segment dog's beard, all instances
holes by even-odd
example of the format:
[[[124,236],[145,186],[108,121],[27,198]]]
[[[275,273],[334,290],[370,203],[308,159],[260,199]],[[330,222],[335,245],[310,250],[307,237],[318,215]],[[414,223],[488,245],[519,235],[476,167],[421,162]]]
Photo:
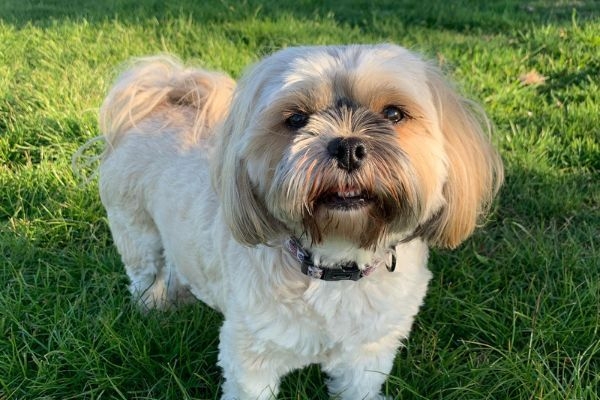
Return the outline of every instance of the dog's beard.
[[[271,186],[271,191],[267,198],[271,200],[267,206],[275,216],[293,231],[299,230],[317,244],[329,237],[344,238],[363,248],[373,247],[385,239],[388,233],[414,229],[421,213],[420,204],[421,196],[416,176],[408,158],[395,139],[396,135],[389,123],[369,113],[350,112],[328,113],[324,118],[314,117],[310,124],[296,134],[277,166]],[[358,169],[349,171],[339,166],[337,160],[330,155],[327,149],[329,143],[337,137],[336,132],[358,133],[368,153]]]

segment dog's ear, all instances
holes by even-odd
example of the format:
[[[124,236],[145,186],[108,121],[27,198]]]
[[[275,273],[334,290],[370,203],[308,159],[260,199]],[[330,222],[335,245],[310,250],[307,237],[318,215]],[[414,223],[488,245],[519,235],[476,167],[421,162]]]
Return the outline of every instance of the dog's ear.
[[[435,68],[431,67],[427,72],[428,82],[438,114],[438,119],[443,136],[448,165],[448,178],[443,190],[446,204],[437,216],[430,221],[430,226],[421,227],[431,244],[443,247],[455,248],[473,232],[480,218],[485,215],[503,180],[503,167],[501,159],[489,140],[490,124],[482,110],[478,106],[459,96],[454,89]]]
[[[279,223],[267,210],[263,202],[257,197],[243,161],[237,160],[233,168],[233,174],[228,171],[222,175],[221,188],[221,196],[224,215],[225,220],[236,240],[243,244],[251,246],[259,244],[267,244],[276,237],[282,230]],[[231,165],[226,168],[230,169]]]
[[[237,241],[243,244],[251,246],[262,244],[267,244],[285,231],[281,223],[271,215],[257,191],[250,177],[246,163],[247,159],[243,148],[246,132],[252,125],[255,117],[252,111],[255,104],[250,95],[244,98],[237,92],[230,112],[217,133],[217,141],[212,164],[212,179],[213,185],[220,198],[225,221]],[[253,92],[247,88],[247,92]]]

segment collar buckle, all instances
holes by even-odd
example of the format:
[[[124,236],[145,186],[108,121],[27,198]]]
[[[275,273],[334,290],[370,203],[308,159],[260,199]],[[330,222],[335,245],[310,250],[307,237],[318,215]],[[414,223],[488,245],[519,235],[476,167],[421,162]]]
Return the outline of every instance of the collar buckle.
[[[329,281],[336,281],[349,280],[356,281],[363,277],[362,272],[354,261],[340,266],[340,268],[320,268],[306,262],[302,262],[301,267],[304,274],[314,278]]]
[[[301,272],[306,275],[312,278],[328,281],[339,281],[348,280],[357,281],[363,277],[367,276],[375,270],[376,266],[367,266],[363,271],[359,268],[356,262],[352,261],[342,264],[337,264],[335,268],[322,268],[314,264],[311,253],[303,248],[300,243],[296,238],[290,237],[285,243],[286,247],[290,254],[298,260],[301,266]],[[391,265],[386,265],[388,271],[393,272],[396,265],[396,257],[392,250],[392,259]]]

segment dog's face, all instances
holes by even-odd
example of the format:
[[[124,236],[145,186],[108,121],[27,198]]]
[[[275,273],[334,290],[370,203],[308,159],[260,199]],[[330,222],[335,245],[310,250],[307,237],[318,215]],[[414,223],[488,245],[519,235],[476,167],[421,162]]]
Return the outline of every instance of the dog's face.
[[[478,218],[495,193],[502,177],[502,163],[483,133],[479,122],[464,100],[459,97],[434,68],[403,48],[391,45],[365,46],[294,48],[278,52],[256,65],[240,82],[229,114],[224,122],[215,160],[214,181],[223,201],[225,218],[237,240],[246,244],[266,243],[280,237],[307,235],[314,242],[319,243],[330,238],[345,239],[364,249],[415,235],[423,237],[433,244],[454,247],[472,232]]]

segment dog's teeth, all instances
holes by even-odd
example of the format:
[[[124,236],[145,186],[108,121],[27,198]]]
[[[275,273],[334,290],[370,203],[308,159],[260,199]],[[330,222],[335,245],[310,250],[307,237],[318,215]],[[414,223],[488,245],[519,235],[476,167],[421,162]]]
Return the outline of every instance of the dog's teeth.
[[[337,191],[337,196],[340,197],[344,198],[351,197],[355,197],[359,196],[361,192],[360,191],[352,190],[354,191],[338,192]]]

